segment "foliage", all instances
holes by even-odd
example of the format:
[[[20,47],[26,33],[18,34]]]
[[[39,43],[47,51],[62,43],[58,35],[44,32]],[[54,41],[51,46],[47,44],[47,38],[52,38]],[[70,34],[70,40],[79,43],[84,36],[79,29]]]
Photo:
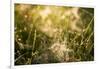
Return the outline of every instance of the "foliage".
[[[93,61],[94,59],[94,9],[92,8],[85,8],[60,6],[52,6],[38,5],[20,4],[15,4],[15,8],[14,12],[15,16],[14,34],[15,40],[15,65],[19,65],[34,64],[53,63],[70,62],[89,61]]]

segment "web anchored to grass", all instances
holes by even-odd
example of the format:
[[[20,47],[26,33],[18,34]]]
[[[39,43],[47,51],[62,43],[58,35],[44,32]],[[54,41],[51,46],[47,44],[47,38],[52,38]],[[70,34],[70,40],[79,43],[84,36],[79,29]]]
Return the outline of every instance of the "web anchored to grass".
[[[15,4],[15,43],[15,65],[35,64],[49,63],[53,63],[70,62],[86,61],[90,61],[94,60],[94,11],[93,13],[94,9],[92,8],[80,8],[76,7],[52,6],[33,5],[23,4]]]

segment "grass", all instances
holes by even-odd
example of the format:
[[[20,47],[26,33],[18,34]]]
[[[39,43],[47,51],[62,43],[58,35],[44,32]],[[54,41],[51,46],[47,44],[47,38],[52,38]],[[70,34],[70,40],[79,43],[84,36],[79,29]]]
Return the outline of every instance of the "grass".
[[[67,7],[63,6],[48,6],[38,5],[20,4],[15,4],[15,34],[14,32],[15,38],[15,65],[19,65],[34,64],[54,63],[71,62],[89,61],[93,61],[94,59],[94,9],[92,8]]]

